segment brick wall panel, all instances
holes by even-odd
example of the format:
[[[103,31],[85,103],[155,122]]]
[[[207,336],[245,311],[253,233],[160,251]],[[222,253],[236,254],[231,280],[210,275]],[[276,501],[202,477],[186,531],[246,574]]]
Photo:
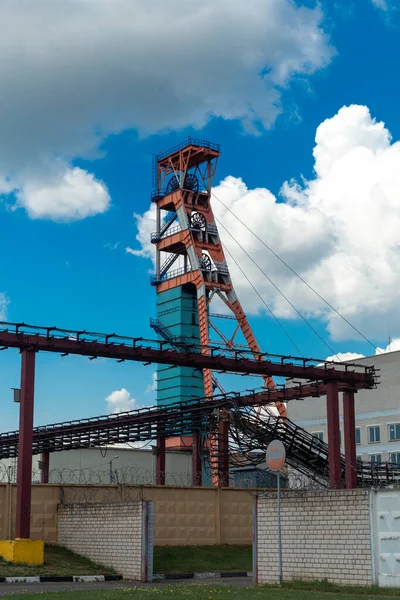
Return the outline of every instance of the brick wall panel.
[[[60,505],[58,509],[58,543],[72,550],[106,566],[113,567],[127,579],[141,580],[142,574],[142,502],[136,502],[123,505],[113,503],[107,504],[72,504]]]
[[[369,490],[355,490],[292,492],[283,492],[281,506],[283,568],[284,579],[325,579],[337,583],[347,583],[368,585],[372,584],[370,537]],[[278,582],[279,576],[277,526],[277,500],[275,496],[258,500],[257,515],[257,541],[258,575],[259,583]]]

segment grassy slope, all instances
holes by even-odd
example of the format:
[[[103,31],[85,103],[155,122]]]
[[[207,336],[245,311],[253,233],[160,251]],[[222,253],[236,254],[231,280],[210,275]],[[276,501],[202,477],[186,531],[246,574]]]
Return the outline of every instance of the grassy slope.
[[[156,546],[154,549],[154,573],[180,573],[199,572],[222,571],[252,571],[252,550],[251,546],[241,545],[223,545],[221,546]]]
[[[77,575],[98,575],[115,574],[114,570],[95,563],[64,548],[45,544],[45,564],[42,566],[33,566],[17,565],[0,560],[0,577],[37,576],[54,576]]]

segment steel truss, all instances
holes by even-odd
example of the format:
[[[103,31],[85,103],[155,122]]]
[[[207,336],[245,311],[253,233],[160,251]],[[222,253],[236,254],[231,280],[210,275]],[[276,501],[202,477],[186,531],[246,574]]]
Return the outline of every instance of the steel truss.
[[[308,382],[335,382],[348,385],[356,389],[373,389],[377,382],[375,367],[356,364],[341,364],[319,359],[278,355],[267,353],[258,353],[240,348],[228,348],[224,346],[209,346],[193,345],[190,353],[182,343],[182,351],[170,348],[169,342],[123,336],[112,333],[98,333],[81,330],[72,330],[0,321],[0,349],[17,348],[21,351],[39,352],[43,351],[56,353],[66,356],[70,354],[87,356],[92,359],[103,357],[124,361],[190,366],[201,369],[211,369],[222,372],[240,373],[250,375],[270,375],[304,380]]]
[[[45,454],[76,449],[99,447],[113,444],[155,440],[161,435],[163,439],[174,436],[195,435],[204,440],[208,436],[215,436],[219,449],[217,470],[222,479],[227,479],[229,466],[258,465],[264,461],[266,447],[272,439],[279,439],[284,443],[287,454],[287,464],[308,478],[325,487],[329,484],[329,446],[289,420],[271,414],[260,417],[255,407],[257,396],[255,392],[252,396],[244,395],[224,396],[208,402],[177,403],[162,407],[158,406],[123,413],[48,425],[35,428],[33,432],[33,454]],[[385,486],[400,482],[400,467],[390,463],[374,464],[357,461],[355,468],[358,486]],[[0,434],[0,459],[17,457],[19,434],[15,431]],[[346,483],[346,456],[340,455],[340,477],[342,488]],[[193,478],[197,485],[201,476],[201,461],[193,473]],[[220,423],[226,423],[227,436],[225,440]],[[199,449],[197,460],[205,455],[204,446]]]
[[[34,431],[33,421],[35,366],[37,353],[43,351],[64,355],[73,354],[87,356],[91,359],[99,357],[142,362],[194,367],[200,369],[262,375],[265,379],[275,375],[296,381],[304,379],[303,387],[294,390],[266,387],[256,400],[255,394],[247,394],[247,404],[279,403],[290,399],[326,393],[330,444],[329,449],[329,483],[332,488],[341,487],[338,392],[344,391],[344,427],[346,446],[346,484],[349,488],[357,486],[355,445],[354,394],[358,389],[373,389],[378,382],[374,367],[336,363],[311,359],[275,355],[211,345],[171,349],[169,342],[147,340],[118,335],[29,325],[22,323],[0,322],[0,349],[17,348],[21,352],[20,434],[3,434],[0,440],[0,448],[9,447],[8,452],[18,453],[17,504],[16,537],[30,538],[30,522],[32,451],[43,451],[44,475],[48,473],[49,453],[52,444],[54,450],[76,447],[83,443],[96,445],[105,437],[107,443],[130,439],[138,440],[152,438],[156,434],[158,452],[156,462],[157,484],[165,484],[165,440],[177,433],[192,431],[193,443],[192,447],[193,469],[197,482],[201,486],[201,452],[204,445],[199,424],[204,417],[209,427],[212,419],[204,413],[204,403],[199,403],[197,421],[192,407],[176,406],[175,412],[170,413],[171,408],[154,409],[164,411],[162,417],[142,413],[124,429],[122,425],[115,430],[115,420],[108,422],[102,434],[98,431],[91,437],[87,430],[88,423],[69,424],[66,431],[61,425]],[[220,486],[229,485],[229,422],[216,403],[217,431],[207,436],[214,481]],[[206,401],[212,402],[212,395],[207,395]],[[224,403],[229,404],[225,396]]]

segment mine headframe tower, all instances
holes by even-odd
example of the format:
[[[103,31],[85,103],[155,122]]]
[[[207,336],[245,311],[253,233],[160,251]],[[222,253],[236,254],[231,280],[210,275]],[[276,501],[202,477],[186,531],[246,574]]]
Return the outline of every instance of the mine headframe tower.
[[[156,269],[150,281],[157,291],[157,319],[152,321],[152,326],[162,338],[174,344],[201,344],[203,353],[208,353],[211,329],[219,337],[218,343],[230,347],[237,346],[235,338],[240,329],[244,336],[246,349],[258,355],[261,350],[234,289],[225,257],[211,203],[212,186],[220,151],[218,145],[206,141],[189,138],[187,142],[155,156],[152,200],[156,206],[156,231],[151,234],[151,240],[156,248]],[[211,399],[216,386],[221,387],[209,368],[202,372],[189,367],[159,366],[157,374],[157,403],[162,404],[207,397]],[[218,296],[229,309],[229,319],[234,322],[232,335],[224,333],[214,322],[214,317],[219,316],[211,312],[210,305]],[[270,389],[276,388],[272,377],[264,377],[264,386]],[[279,403],[277,407],[281,415],[285,415],[285,404]]]

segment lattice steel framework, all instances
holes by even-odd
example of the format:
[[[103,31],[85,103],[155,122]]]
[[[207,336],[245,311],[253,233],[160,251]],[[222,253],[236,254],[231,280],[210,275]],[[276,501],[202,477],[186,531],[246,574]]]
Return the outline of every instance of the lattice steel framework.
[[[108,415],[38,427],[33,430],[33,454],[42,454],[42,473],[49,470],[49,453],[86,448],[92,448],[122,443],[156,440],[161,429],[165,436],[195,434],[199,439],[213,436],[217,438],[221,450],[215,467],[217,476],[228,486],[229,480],[229,467],[256,465],[264,463],[266,447],[274,439],[280,439],[285,445],[287,456],[287,464],[306,477],[327,488],[329,481],[329,449],[328,445],[286,418],[271,415],[261,418],[255,408],[258,403],[265,403],[267,398],[256,392],[250,395],[221,396],[208,402],[178,403],[162,407],[158,406],[114,415]],[[349,471],[358,486],[385,486],[398,484],[400,480],[400,466],[389,462],[374,464],[357,460],[349,470],[348,455],[340,454],[340,487],[347,487]],[[18,431],[0,434],[0,459],[16,457],[18,453],[19,435]],[[203,449],[196,446],[193,456],[193,485],[199,485],[201,478],[199,460]],[[285,399],[296,399],[298,391],[286,394]],[[324,390],[323,385],[314,391],[321,395]]]
[[[193,288],[197,303],[199,338],[203,353],[207,353],[210,342],[209,333],[211,328],[218,337],[221,344],[225,344],[227,348],[234,347],[237,333],[241,331],[246,341],[246,345],[255,355],[260,356],[260,348],[234,289],[222,246],[211,203],[211,189],[220,152],[219,146],[206,141],[189,138],[187,142],[157,156],[154,165],[154,185],[153,200],[156,204],[157,218],[157,230],[151,236],[151,241],[156,245],[156,272],[151,281],[159,294],[175,288]],[[227,335],[215,324],[210,315],[210,304],[215,297],[220,298],[231,312],[235,323],[232,334]],[[213,378],[211,369],[203,369],[204,395],[210,399],[218,383]],[[264,376],[264,386],[269,389],[275,389],[273,377],[269,374]],[[281,416],[286,416],[285,404],[278,402],[277,407]],[[165,261],[160,260],[162,255],[166,256]],[[180,267],[176,268],[177,261],[181,263]]]
[[[225,347],[192,345],[190,351],[185,343],[177,343],[172,351],[170,343],[161,341],[154,342],[115,334],[60,329],[56,327],[41,327],[18,323],[0,322],[0,350],[17,347],[21,354],[20,422],[18,441],[18,467],[16,537],[30,538],[30,517],[35,367],[37,353],[44,351],[66,355],[73,354],[88,356],[91,360],[100,357],[112,358],[120,362],[125,360],[187,366],[198,368],[266,375],[270,374],[302,379],[306,382],[295,394],[289,390],[264,389],[261,395],[261,403],[278,402],[289,399],[290,394],[298,398],[310,393],[317,395],[325,387],[327,401],[329,440],[329,481],[332,488],[341,486],[338,395],[343,390],[344,406],[344,426],[347,461],[346,484],[350,487],[357,486],[354,408],[354,393],[359,389],[376,387],[377,379],[374,368],[357,365],[343,365],[311,359],[269,355]],[[218,433],[212,432],[212,469],[217,472],[217,485],[227,485],[229,481],[229,422],[225,414],[217,414]],[[156,464],[157,484],[165,484],[165,456],[166,438],[174,433],[160,423],[157,429],[157,444],[158,452]],[[200,454],[203,447],[199,429],[195,428],[193,432],[193,471],[199,473],[201,483],[201,465]],[[1,442],[16,447],[16,435],[12,441],[5,433]],[[43,459],[48,473],[48,450]],[[250,404],[257,402],[253,393],[248,400]],[[174,419],[179,422],[184,417],[178,413]],[[148,421],[144,426],[151,430]],[[211,404],[203,401],[202,406]]]

